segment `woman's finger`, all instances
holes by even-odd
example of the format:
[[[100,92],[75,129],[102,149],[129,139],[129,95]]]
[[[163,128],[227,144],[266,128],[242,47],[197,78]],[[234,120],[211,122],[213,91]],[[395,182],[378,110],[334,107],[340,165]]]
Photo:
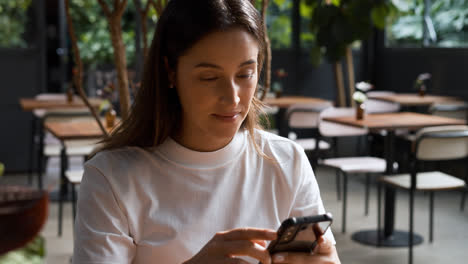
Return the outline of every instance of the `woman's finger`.
[[[248,262],[239,258],[230,258],[230,259],[223,261],[223,263],[232,264],[249,264]]]
[[[318,243],[314,251],[315,254],[327,254],[331,252],[332,252],[333,245],[332,242],[324,237],[320,237],[318,240]]]
[[[239,229],[235,229],[228,231],[218,233],[217,235],[221,236],[225,240],[272,240],[276,239],[276,231],[270,229],[248,228],[237,228]]]
[[[226,242],[223,249],[229,252],[229,257],[242,256],[248,256],[254,258],[258,260],[264,264],[271,264],[271,258],[269,252],[263,247],[252,241],[246,240],[239,240],[237,241],[230,241]]]
[[[267,246],[267,242],[264,240],[253,240],[253,242],[263,247],[266,247]]]

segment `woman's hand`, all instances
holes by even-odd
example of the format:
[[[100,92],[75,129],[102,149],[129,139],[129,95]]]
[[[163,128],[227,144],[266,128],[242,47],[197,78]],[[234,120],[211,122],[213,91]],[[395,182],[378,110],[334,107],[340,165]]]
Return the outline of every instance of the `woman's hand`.
[[[268,251],[266,249],[267,241],[276,239],[276,231],[267,229],[247,228],[241,228],[217,233],[194,257],[183,263],[187,264],[247,264],[247,262],[237,257],[242,256],[248,256],[258,260],[264,264],[271,264],[271,258]]]
[[[318,245],[314,250],[313,254],[307,253],[295,253],[291,252],[285,253],[279,253],[275,254],[272,258],[274,264],[278,263],[299,264],[341,264],[335,247],[330,240],[325,239],[324,237],[320,237],[318,241]]]

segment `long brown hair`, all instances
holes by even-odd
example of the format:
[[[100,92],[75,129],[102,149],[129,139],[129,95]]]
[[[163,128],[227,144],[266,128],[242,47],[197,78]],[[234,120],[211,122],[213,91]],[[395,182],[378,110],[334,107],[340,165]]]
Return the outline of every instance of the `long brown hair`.
[[[165,65],[165,57],[171,69],[176,69],[179,58],[198,41],[205,36],[216,31],[223,31],[233,28],[239,28],[251,34],[259,45],[258,66],[258,73],[261,73],[264,57],[265,44],[264,39],[264,34],[261,17],[253,5],[247,0],[170,0],[167,6],[159,19],[149,52],[145,62],[142,84],[136,95],[135,100],[128,118],[122,121],[121,125],[107,139],[103,140],[103,147],[99,150],[106,150],[128,146],[149,147],[160,145],[170,136],[177,132],[181,124],[181,106],[175,89],[170,89],[169,75]],[[252,142],[259,153],[263,154],[254,140],[254,130],[259,127],[258,118],[262,108],[261,101],[254,97],[249,112],[241,127],[248,130]]]

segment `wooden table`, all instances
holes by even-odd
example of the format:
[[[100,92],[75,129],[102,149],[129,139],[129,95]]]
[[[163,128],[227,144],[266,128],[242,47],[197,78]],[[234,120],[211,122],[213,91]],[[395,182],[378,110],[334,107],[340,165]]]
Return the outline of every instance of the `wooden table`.
[[[83,100],[78,96],[74,96],[72,102],[67,102],[65,94],[53,94],[52,99],[22,98],[18,100],[23,111],[47,110],[56,111],[60,111],[53,114],[59,114],[63,111],[68,114],[67,110],[80,109],[87,109],[87,108]],[[44,138],[43,129],[43,121],[46,113],[36,114],[35,111],[31,123],[31,132],[29,162],[28,177],[30,182],[32,181],[33,161],[35,157],[34,153],[36,153],[39,161],[43,159]],[[42,162],[38,162],[37,169],[38,181],[39,187],[41,190],[43,186],[42,179],[42,170],[43,172]],[[101,104],[103,100],[99,98],[89,98],[89,102],[93,107],[98,108]],[[39,140],[38,149],[35,148],[34,139],[37,133]]]
[[[54,109],[67,109],[82,108],[86,107],[84,101],[79,97],[75,96],[73,102],[67,102],[66,99],[62,100],[41,100],[34,98],[20,98],[19,103],[20,101],[21,108],[25,111],[32,111],[38,109],[45,109],[49,110]],[[90,104],[94,107],[99,107],[103,100],[99,98],[89,98]]]
[[[419,94],[400,94],[396,94],[380,95],[370,96],[368,97],[373,99],[391,102],[401,104],[399,105],[407,107],[418,106],[429,106],[435,103],[443,103],[459,101],[457,98],[453,97],[445,96],[431,95],[419,96]]]
[[[275,107],[279,107],[279,111],[276,115],[276,122],[278,130],[278,133],[280,136],[287,137],[289,132],[287,128],[288,126],[286,118],[286,114],[287,108],[293,105],[300,104],[316,105],[333,104],[329,101],[324,99],[310,97],[300,96],[285,96],[278,98],[265,98],[263,102],[269,106]]]
[[[323,99],[310,97],[298,96],[283,96],[285,97],[275,98],[265,98],[263,102],[268,105],[271,106],[275,106],[281,108],[287,108],[293,105],[298,104],[325,104],[330,103],[330,101]]]
[[[59,208],[59,224],[58,231],[60,236],[62,228],[61,222],[63,207],[63,201],[68,192],[67,187],[67,182],[65,173],[68,168],[68,166],[65,141],[70,140],[99,139],[103,137],[103,134],[96,121],[92,119],[86,120],[79,119],[75,120],[71,119],[70,121],[57,121],[45,122],[44,127],[48,131],[60,141],[62,145],[60,155],[60,176],[61,180],[58,194]],[[110,132],[111,132],[113,128],[105,128]],[[103,120],[103,124],[105,124],[105,120]],[[75,215],[74,211],[73,215]]]
[[[103,134],[99,126],[95,120],[89,119],[91,120],[72,120],[64,122],[62,121],[49,122],[45,122],[44,127],[48,131],[54,136],[61,141],[72,140],[88,139],[101,138]],[[109,133],[113,128],[106,128]],[[102,121],[105,126],[105,120],[102,120]]]
[[[371,114],[365,116],[363,120],[356,120],[355,116],[339,117],[327,117],[323,119],[327,121],[363,128],[367,128],[371,130],[386,130],[387,134],[385,138],[385,147],[387,167],[385,172],[389,175],[393,174],[394,152],[394,138],[396,129],[405,129],[414,130],[431,126],[456,125],[464,125],[467,121],[424,114],[405,112],[399,113]],[[378,230],[374,230],[360,231],[352,235],[352,239],[364,244],[377,246],[400,247],[404,247],[409,246],[408,232],[394,230],[395,212],[395,198],[396,194],[395,189],[387,186],[385,192],[385,205],[384,228],[383,233]],[[414,245],[422,242],[422,236],[414,235]]]

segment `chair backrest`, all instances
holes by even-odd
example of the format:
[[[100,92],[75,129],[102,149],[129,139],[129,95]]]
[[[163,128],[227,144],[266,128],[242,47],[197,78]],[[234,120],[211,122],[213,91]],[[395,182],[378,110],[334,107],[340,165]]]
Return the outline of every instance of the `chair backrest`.
[[[373,97],[384,96],[393,95],[396,93],[392,91],[379,90],[381,91],[369,91],[366,93],[368,97],[372,98]]]
[[[429,112],[433,115],[459,119],[467,120],[468,116],[468,104],[463,102],[459,102],[461,103],[450,103],[438,104],[434,104],[430,107]]]
[[[327,121],[324,121],[323,118],[328,117],[353,116],[355,115],[355,108],[339,108],[331,107],[324,110],[320,113],[319,122],[319,131],[322,136],[327,137],[338,137],[355,136],[359,136],[365,135],[369,132],[367,129],[350,126]]]
[[[317,104],[297,104],[290,106],[287,110],[286,116],[288,121],[288,126],[291,128],[317,128],[319,119],[320,112],[332,106],[328,101],[327,103]]]
[[[417,132],[415,143],[415,154],[417,159],[426,161],[435,160],[447,160],[460,159],[468,157],[468,126],[464,125],[458,125],[454,126],[444,126],[424,128]]]
[[[365,112],[370,114],[375,113],[389,113],[396,112],[400,111],[400,106],[399,104],[385,101],[371,98],[369,98],[364,102]]]

